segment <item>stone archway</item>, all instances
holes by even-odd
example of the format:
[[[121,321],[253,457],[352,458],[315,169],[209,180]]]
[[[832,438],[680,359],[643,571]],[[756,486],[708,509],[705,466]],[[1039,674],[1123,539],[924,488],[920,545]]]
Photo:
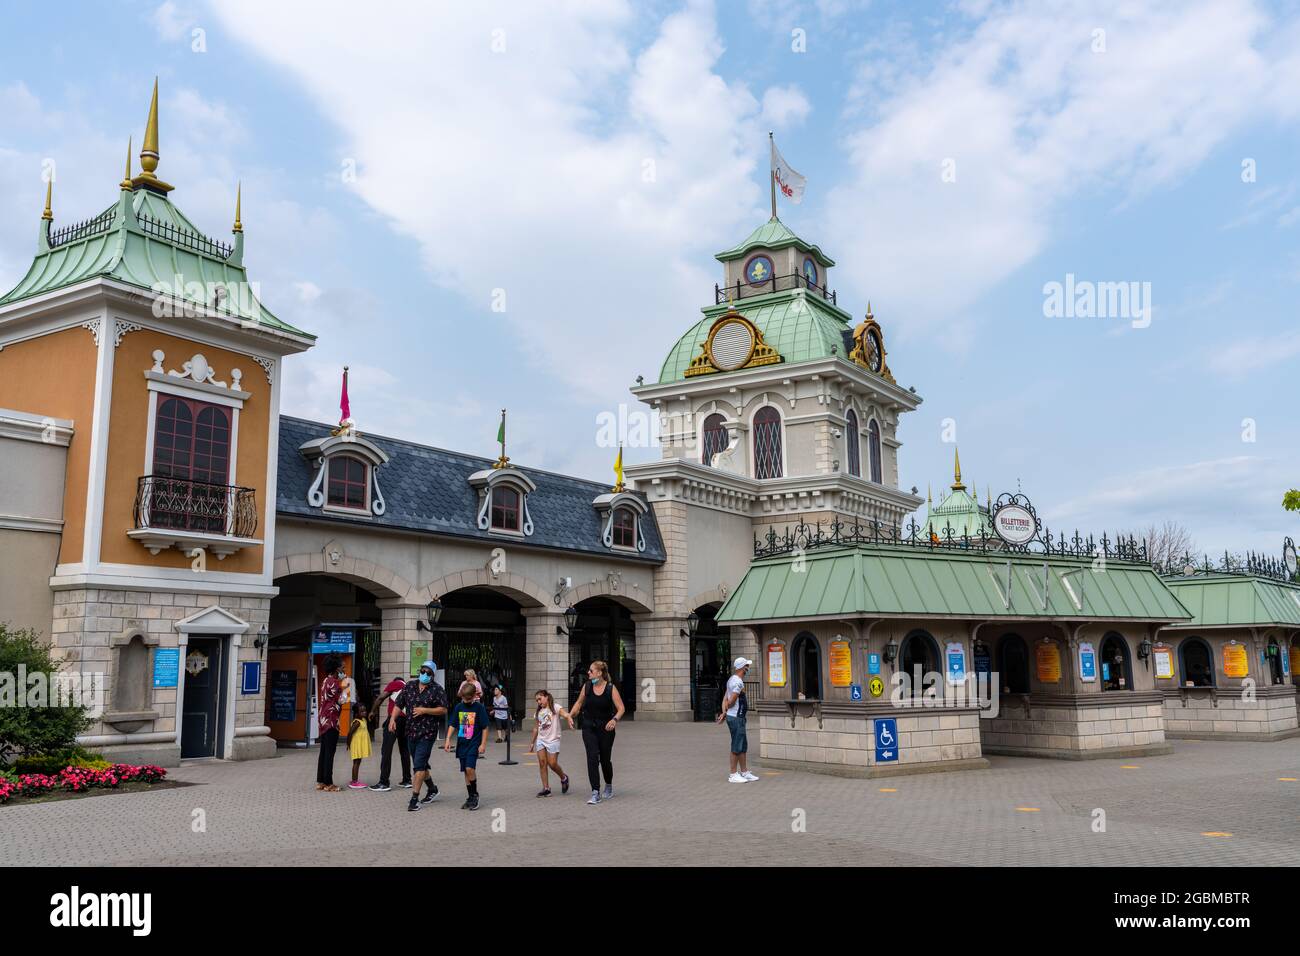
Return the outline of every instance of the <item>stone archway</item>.
[[[438,596],[471,587],[483,587],[509,596],[526,608],[549,607],[553,605],[553,596],[535,582],[521,575],[510,573],[494,575],[486,568],[479,567],[452,573],[428,583],[410,596],[411,604],[422,606]]]
[[[625,607],[634,614],[653,613],[653,598],[648,595],[643,596],[638,592],[635,597],[625,591],[610,588],[607,580],[598,580],[575,588],[566,595],[567,604],[576,605],[581,602],[594,598],[607,598]]]
[[[339,553],[335,561],[323,550],[319,552],[300,553],[276,558],[273,564],[272,577],[278,579],[296,574],[318,574],[332,576],[360,585],[380,599],[406,599],[414,588],[405,578],[389,569],[370,561]]]

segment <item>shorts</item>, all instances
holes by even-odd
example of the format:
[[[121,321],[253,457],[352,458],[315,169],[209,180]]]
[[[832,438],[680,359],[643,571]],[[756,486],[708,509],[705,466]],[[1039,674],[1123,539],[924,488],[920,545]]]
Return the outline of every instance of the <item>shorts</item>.
[[[463,772],[469,769],[475,769],[479,755],[477,747],[473,747],[467,751],[462,752],[458,751],[456,755],[459,761],[461,771]]]
[[[495,729],[499,731],[506,731],[510,729],[510,717],[497,717],[493,716],[492,722]]]
[[[735,716],[727,716],[726,720],[731,736],[731,754],[742,754],[747,752],[747,731],[745,719]]]
[[[435,738],[408,738],[408,747],[410,751],[413,771],[430,771],[429,759],[435,743]]]
[[[558,754],[560,749],[560,740],[558,739],[548,741],[546,740],[538,739],[536,743],[536,750],[540,752],[543,750],[552,754]]]

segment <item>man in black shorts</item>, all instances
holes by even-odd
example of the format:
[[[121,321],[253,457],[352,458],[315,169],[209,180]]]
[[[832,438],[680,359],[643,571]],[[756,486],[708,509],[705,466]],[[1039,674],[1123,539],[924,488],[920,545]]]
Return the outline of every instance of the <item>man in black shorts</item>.
[[[438,796],[438,787],[431,781],[429,758],[436,741],[439,719],[447,713],[447,700],[444,690],[434,679],[436,665],[430,659],[421,666],[417,679],[407,683],[394,700],[396,710],[388,725],[390,730],[396,733],[396,712],[405,714],[407,738],[414,772],[414,784],[407,811],[418,811],[422,804],[432,802]],[[421,785],[428,782],[428,793],[420,799]]]

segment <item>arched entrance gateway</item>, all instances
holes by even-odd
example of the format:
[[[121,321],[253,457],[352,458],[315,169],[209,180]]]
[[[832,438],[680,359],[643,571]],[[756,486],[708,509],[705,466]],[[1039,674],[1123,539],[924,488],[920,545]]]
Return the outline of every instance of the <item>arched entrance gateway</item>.
[[[587,676],[587,668],[593,660],[604,660],[608,663],[611,680],[618,686],[629,718],[635,713],[637,697],[635,626],[630,609],[610,597],[593,597],[578,602],[574,607],[578,613],[577,620],[569,635],[569,703],[575,701]]]
[[[523,719],[531,689],[524,686],[526,670],[526,623],[520,603],[510,596],[488,587],[468,587],[441,596],[442,613],[429,641],[428,653],[440,669],[449,699],[454,700],[466,670],[474,670],[482,687],[486,704],[492,697],[492,687],[501,686],[508,699],[512,717],[517,720]]]
[[[727,679],[730,675],[733,658],[731,651],[730,628],[718,625],[716,617],[722,602],[713,602],[694,609],[697,621],[694,635],[691,639],[691,704],[694,721],[712,721],[718,713]]]

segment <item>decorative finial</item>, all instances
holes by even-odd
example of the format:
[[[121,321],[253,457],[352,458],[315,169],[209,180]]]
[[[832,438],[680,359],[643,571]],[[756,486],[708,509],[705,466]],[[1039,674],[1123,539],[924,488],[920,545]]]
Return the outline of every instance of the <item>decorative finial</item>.
[[[953,491],[961,490],[965,490],[965,485],[962,483],[958,448],[954,447],[954,482],[951,487]]]
[[[932,492],[932,484],[928,483],[927,486],[927,505],[933,505]]]
[[[47,189],[44,209],[42,215],[42,220],[49,221],[53,221],[52,204],[52,193],[53,175],[47,181]]]
[[[174,187],[159,180],[155,174],[159,161],[158,83],[159,79],[155,78],[152,96],[140,158],[143,173],[131,180],[133,187],[145,187],[164,195]]]
[[[132,188],[132,170],[131,155],[133,147],[133,137],[129,137],[125,168],[124,178],[120,185],[121,189],[128,190]]]
[[[237,186],[237,197],[235,219],[233,230],[234,233],[243,233],[241,218],[242,190],[242,180]]]
[[[874,318],[871,304],[869,299],[867,308],[866,317],[868,319],[872,319]]]

